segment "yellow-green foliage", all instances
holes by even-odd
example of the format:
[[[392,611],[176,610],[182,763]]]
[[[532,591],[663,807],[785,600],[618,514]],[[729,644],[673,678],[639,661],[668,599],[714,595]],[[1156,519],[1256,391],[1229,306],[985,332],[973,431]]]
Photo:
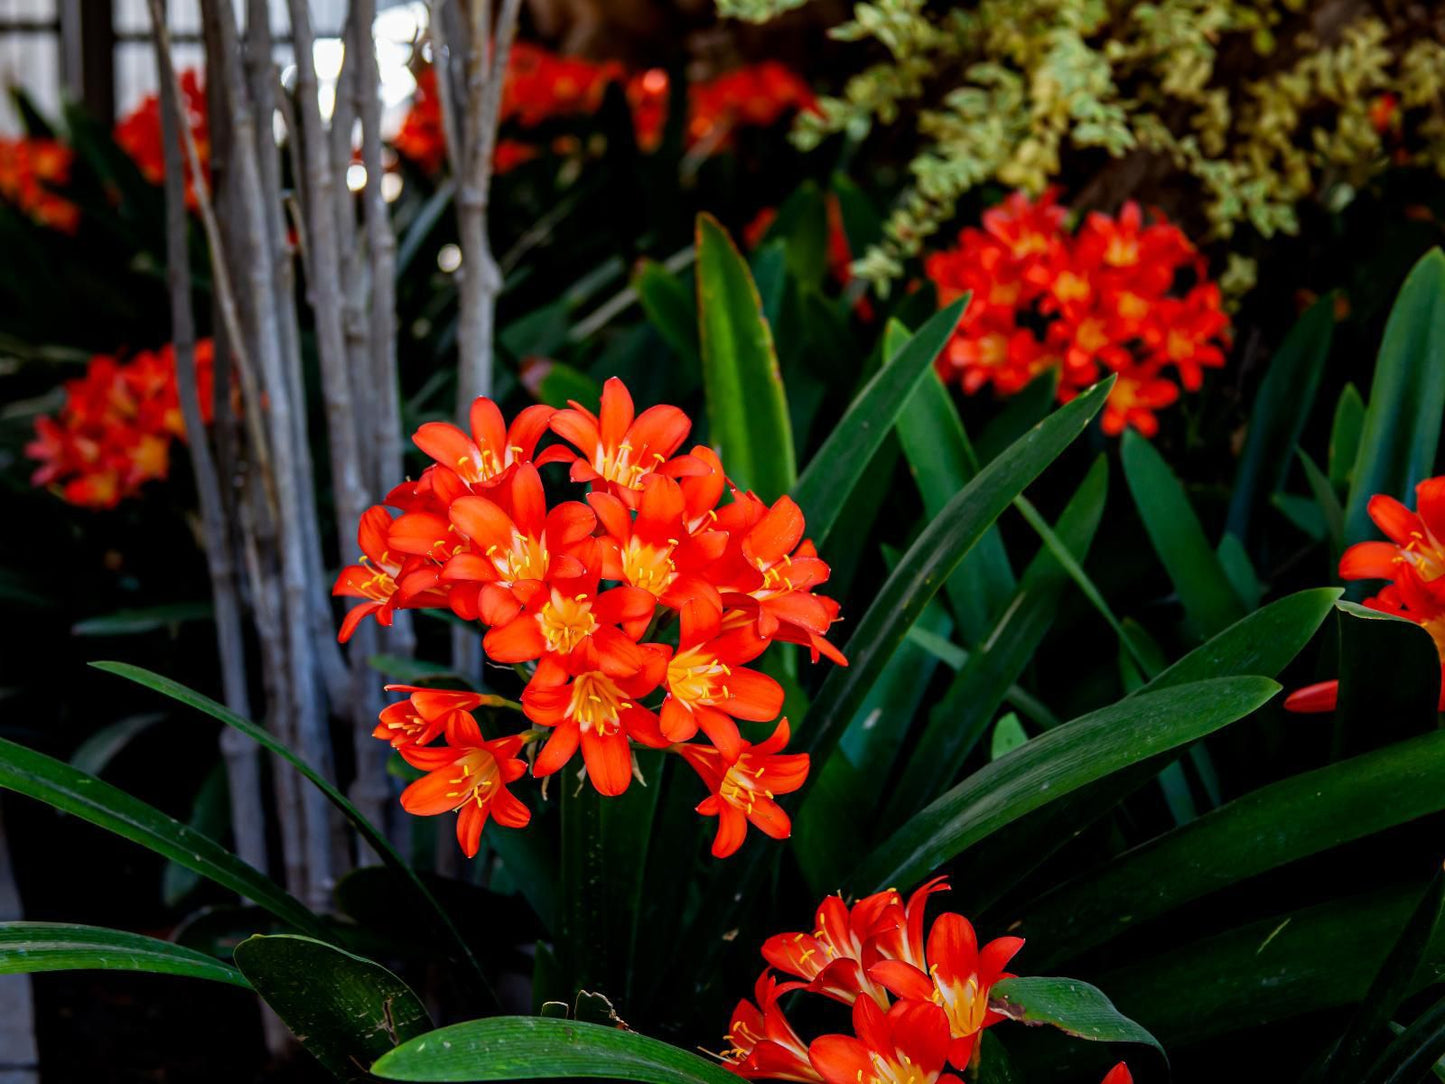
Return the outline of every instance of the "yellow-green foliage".
[[[893,124],[904,106],[914,107],[921,148],[911,163],[913,182],[889,217],[885,243],[861,259],[859,271],[881,285],[901,272],[901,261],[952,216],[959,196],[987,180],[1037,193],[1058,176],[1063,151],[1096,147],[1114,158],[1149,153],[1193,179],[1215,238],[1228,238],[1243,223],[1266,236],[1297,230],[1297,207],[1308,198],[1342,207],[1368,178],[1395,158],[1445,171],[1445,44],[1419,26],[1391,27],[1365,3],[1341,24],[1338,0],[1158,0],[1149,4],[1098,0],[989,0],[946,10],[919,0],[876,0],[855,5],[852,19],[830,31],[836,39],[879,42],[889,57],[851,77],[840,96],[823,99],[820,115],[803,114],[793,135],[805,149],[836,131],[864,134],[873,123]],[[796,4],[796,0],[718,0],[722,13],[760,20]],[[1395,95],[1407,131],[1378,130],[1370,111],[1387,94]]]

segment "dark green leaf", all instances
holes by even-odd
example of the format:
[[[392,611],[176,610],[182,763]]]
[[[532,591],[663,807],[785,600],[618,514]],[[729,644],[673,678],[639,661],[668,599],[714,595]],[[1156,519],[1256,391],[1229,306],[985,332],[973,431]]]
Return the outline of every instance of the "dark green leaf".
[[[686,1050],[619,1028],[550,1018],[498,1017],[452,1025],[408,1042],[382,1057],[372,1068],[374,1074],[388,1080],[443,1082],[524,1080],[576,1078],[620,1079],[648,1084],[736,1084],[737,1077],[720,1066]]]
[[[1012,753],[980,769],[908,821],[869,856],[850,881],[853,888],[865,891],[917,883],[940,865],[1015,820],[1086,785],[1146,759],[1193,742],[1254,711],[1278,691],[1279,685],[1265,678],[1245,677],[1210,680],[1132,696],[1038,736]]]
[[[1363,399],[1354,383],[1347,383],[1341,392],[1334,414],[1328,450],[1328,476],[1333,486],[1342,489],[1348,486],[1359,451],[1360,439],[1364,424],[1365,408]]]
[[[251,899],[294,927],[326,937],[325,929],[317,917],[267,877],[238,859],[222,846],[115,787],[34,750],[0,739],[0,787],[37,799],[141,845],[194,870],[246,898]]]
[[[1340,678],[1332,750],[1334,757],[1345,756],[1436,728],[1441,675],[1438,651],[1429,632],[1415,622],[1343,601],[1336,603],[1340,632]]]
[[[209,602],[178,603],[140,609],[127,609],[77,622],[72,628],[72,634],[78,636],[120,636],[138,634],[176,626],[185,622],[212,619],[212,608]]]
[[[968,301],[965,297],[937,314],[903,347],[898,356],[880,371],[860,391],[798,479],[792,494],[804,513],[811,536],[821,549],[848,497],[902,411],[917,390],[932,372],[934,359],[950,337]]]
[[[1243,616],[1244,610],[1214,552],[1179,480],[1150,442],[1130,429],[1123,437],[1121,455],[1126,479],[1145,529],[1180,598],[1190,623],[1201,638],[1209,638]]]
[[[17,921],[0,923],[0,974],[25,974],[50,971],[85,970],[118,970],[150,972],[205,979],[246,987],[247,980],[232,967],[204,954],[163,940],[127,932],[89,926]]]
[[[1393,890],[1363,898],[1342,899],[1254,922],[1199,941],[1160,951],[1137,964],[1102,975],[1099,981],[1118,1005],[1171,1047],[1359,1001],[1389,950],[1395,935],[1418,900],[1418,889]],[[1440,979],[1445,958],[1445,940],[1438,935],[1421,960],[1420,985]],[[1187,931],[1175,930],[1176,942]]]
[[[1327,1084],[1355,1084],[1369,1064],[1371,1054],[1387,1041],[1389,1023],[1402,1002],[1414,988],[1420,959],[1428,949],[1439,926],[1445,898],[1445,874],[1437,871],[1378,972],[1355,1014],[1345,1029],[1338,1045],[1326,1064],[1323,1079]]]
[[[1330,541],[1332,554],[1338,556],[1344,549],[1344,513],[1333,483],[1302,449],[1298,449],[1298,455],[1313,497],[1321,515],[1326,535]]]
[[[1136,1043],[1151,1046],[1163,1057],[1164,1049],[1148,1030],[1119,1012],[1103,992],[1090,984],[1071,978],[1028,976],[1005,979],[992,986],[989,995],[989,1007],[1013,1020],[1030,1025],[1050,1025],[1076,1037],[1091,1041]]]
[[[700,336],[710,438],[725,463],[730,477],[770,502],[791,489],[797,477],[787,402],[769,327],[762,314],[762,303],[745,261],[720,223],[704,213],[697,220],[697,281]]]
[[[414,871],[396,851],[387,838],[328,780],[265,730],[215,701],[168,678],[129,664],[114,662],[91,663],[97,669],[128,679],[196,709],[245,734],[262,747],[285,760],[323,793],[353,826],[361,837],[385,863],[403,873],[413,885],[422,901],[436,912],[448,930],[462,958],[470,963],[484,987],[490,989],[469,947],[449,918]]]
[[[313,1056],[339,1080],[360,1082],[371,1079],[366,1067],[399,1044],[428,1032],[432,1024],[424,1007],[409,987],[387,969],[368,959],[312,939],[287,935],[256,935],[242,942],[234,951],[237,965],[259,994]]]
[[[898,827],[955,779],[968,755],[1031,658],[1056,617],[1059,601],[1069,576],[1047,548],[1037,554],[1024,573],[1020,586],[984,645],[968,657],[944,696],[929,713],[927,724],[916,742],[899,785],[895,788],[882,817],[883,827]],[[1072,553],[1083,555],[1089,548],[1102,516],[1108,484],[1108,462],[1099,457],[1059,518],[1056,539]]]
[[[91,735],[72,753],[69,761],[73,767],[89,774],[99,775],[109,763],[132,739],[166,717],[161,713],[147,713],[127,717],[105,727]]]
[[[803,743],[806,750],[819,759],[830,754],[850,716],[852,706],[867,693],[925,606],[964,556],[1015,497],[1073,441],[1102,406],[1112,385],[1112,377],[1070,402],[1022,437],[1007,454],[981,471],[922,532],[877,595],[847,644],[850,666],[832,670],[808,714]]]
[[[1336,588],[1318,588],[1298,592],[1273,602],[1238,621],[1160,673],[1147,687],[1152,691],[1181,684],[1217,677],[1241,676],[1248,674],[1275,677],[1302,650],[1332,611],[1343,591]]]
[[[1362,1080],[1362,1084],[1415,1084],[1433,1070],[1438,1077],[1441,1073],[1440,1061],[1445,1055],[1445,997],[1437,1001],[1410,1025],[1390,1046]]]
[[[1036,966],[1054,966],[1188,902],[1302,858],[1445,809],[1445,732],[1435,732],[1268,785],[1233,801],[1179,829],[1141,845],[1095,872],[1050,891],[1028,910],[1022,921],[1023,934],[1042,949]]]
[[[1329,293],[1319,300],[1295,323],[1271,359],[1254,404],[1229,510],[1227,530],[1241,541],[1249,539],[1253,515],[1284,483],[1291,457],[1310,412],[1333,337],[1335,296]]]
[[[672,349],[679,359],[695,366],[700,365],[700,345],[695,298],[681,279],[656,262],[645,259],[631,282],[648,320]]]
[[[1445,406],[1445,256],[1437,247],[1421,258],[1406,278],[1389,316],[1372,381],[1345,511],[1345,541],[1350,544],[1372,537],[1373,529],[1366,507],[1371,495],[1383,493],[1408,501],[1416,484],[1432,474]]]

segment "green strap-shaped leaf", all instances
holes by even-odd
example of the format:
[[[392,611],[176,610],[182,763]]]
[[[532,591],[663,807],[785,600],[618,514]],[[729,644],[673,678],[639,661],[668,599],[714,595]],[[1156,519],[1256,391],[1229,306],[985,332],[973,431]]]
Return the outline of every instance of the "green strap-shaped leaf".
[[[1445,253],[1436,247],[1423,257],[1409,273],[1392,308],[1377,360],[1345,510],[1345,542],[1354,543],[1374,536],[1366,506],[1371,496],[1381,492],[1409,502],[1415,485],[1432,473],[1445,407]]]
[[[1130,430],[1123,436],[1121,456],[1126,479],[1145,529],[1180,598],[1191,625],[1202,639],[1215,635],[1244,615],[1243,606],[1229,581],[1177,477],[1149,441]]]
[[[939,312],[912,337],[892,361],[872,377],[856,397],[815,454],[793,488],[793,495],[806,517],[810,535],[821,550],[848,497],[912,395],[930,375],[935,358],[952,335],[968,301],[963,298]]]
[[[696,234],[698,307],[701,349],[710,439],[722,457],[731,478],[770,502],[791,490],[796,478],[795,454],[786,397],[769,326],[762,313],[761,300],[745,261],[722,226],[711,215],[698,216]]]
[[[1100,1042],[1127,1042],[1151,1046],[1167,1061],[1164,1048],[1147,1029],[1118,1011],[1106,995],[1096,987],[1076,979],[1044,976],[1026,976],[1006,979],[993,985],[989,993],[989,1007],[1013,1020],[1030,1025],[1050,1025],[1078,1038]]]
[[[318,1061],[340,1081],[369,1081],[368,1065],[400,1043],[427,1033],[433,1024],[416,994],[393,973],[373,961],[310,938],[285,935],[249,937],[235,948],[236,964],[260,996]]]
[[[107,783],[37,751],[0,739],[0,787],[34,798],[137,843],[196,872],[258,904],[292,926],[325,938],[328,933],[318,917],[260,872],[240,860],[215,841],[187,827],[148,804]]]
[[[977,460],[948,389],[935,377],[924,379],[899,414],[896,433],[919,493],[927,517],[936,517],[977,472]],[[949,577],[944,588],[963,642],[975,646],[985,641],[1018,585],[996,526],[989,529]],[[894,319],[885,334],[885,356],[893,357],[889,343],[895,335],[906,339],[906,328]]]
[[[1227,521],[1227,531],[1242,541],[1248,541],[1253,517],[1284,483],[1293,452],[1310,412],[1333,337],[1335,295],[1329,294],[1320,299],[1295,323],[1278,348],[1261,383],[1250,418],[1248,432],[1237,475]]]
[[[1359,451],[1360,440],[1366,412],[1363,399],[1354,383],[1347,383],[1341,392],[1333,417],[1327,459],[1328,476],[1332,485],[1342,489],[1348,486]]]
[[[1098,871],[1047,892],[1024,916],[1020,929],[1040,951],[1034,966],[1054,966],[1195,899],[1308,856],[1445,809],[1445,732],[1437,732],[1270,784],[1233,801],[1183,827],[1131,850]]]
[[[1249,674],[1274,677],[1302,651],[1332,611],[1343,592],[1336,588],[1318,588],[1298,592],[1271,603],[1240,620],[1159,673],[1146,687],[1151,691],[1210,678],[1237,676]]]
[[[1122,1010],[1146,1026],[1168,1047],[1206,1041],[1214,1036],[1356,1002],[1362,998],[1419,896],[1415,889],[1338,900],[1250,923],[1204,939],[1151,953],[1139,963],[1100,975],[1099,982]],[[1417,989],[1445,975],[1445,939],[1438,933],[1421,958]]]
[[[848,668],[835,668],[824,683],[808,714],[801,736],[801,746],[820,761],[832,751],[853,708],[873,684],[911,626],[960,561],[1014,498],[1071,444],[1104,403],[1113,382],[1112,376],[1055,412],[1017,441],[1006,455],[984,468],[924,529],[879,592],[847,644]]]
[[[900,782],[883,808],[882,827],[899,826],[956,778],[968,755],[1053,624],[1069,575],[1047,548],[1036,555],[1024,573],[1019,587],[985,644],[966,659],[941,701],[929,712],[927,723],[913,747]],[[1065,549],[1080,556],[1088,550],[1101,519],[1107,493],[1108,461],[1099,457],[1059,517],[1057,536]]]
[[[1136,763],[1183,746],[1240,719],[1266,702],[1280,686],[1259,676],[1210,680],[1132,696],[1038,736],[1017,750],[985,766],[911,818],[869,856],[850,880],[851,887],[862,892],[915,884],[952,857],[1028,813]]]
[[[0,974],[24,974],[52,971],[85,970],[113,970],[154,972],[216,981],[247,988],[247,980],[234,968],[200,952],[148,936],[99,927],[53,923],[16,921],[0,923]]]
[[[1388,1025],[1401,1003],[1413,989],[1420,959],[1434,938],[1445,902],[1445,874],[1437,870],[1408,920],[1332,1054],[1327,1060],[1323,1077],[1324,1084],[1354,1084],[1369,1065],[1371,1054],[1389,1041]]]
[[[642,1035],[612,1027],[544,1017],[497,1017],[452,1025],[412,1040],[380,1058],[371,1069],[376,1076],[389,1080],[440,1082],[536,1080],[571,1078],[617,1079],[651,1084],[737,1084],[737,1076],[694,1053]]]
[[[319,789],[353,826],[361,837],[385,863],[401,872],[412,885],[423,902],[435,911],[450,935],[462,958],[468,961],[482,986],[490,994],[490,987],[476,958],[449,916],[409,864],[402,859],[390,842],[333,784],[267,731],[216,701],[173,680],[131,664],[104,661],[92,663],[95,668],[132,681],[187,705],[241,732],[270,752],[282,758]]]

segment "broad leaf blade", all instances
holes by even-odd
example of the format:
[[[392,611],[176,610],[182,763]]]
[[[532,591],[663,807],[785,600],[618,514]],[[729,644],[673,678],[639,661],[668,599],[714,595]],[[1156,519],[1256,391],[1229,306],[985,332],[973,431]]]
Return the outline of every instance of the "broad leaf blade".
[[[1076,979],[1040,976],[1025,976],[1005,979],[993,985],[989,993],[989,1007],[1013,1020],[1032,1025],[1048,1024],[1076,1037],[1091,1041],[1136,1043],[1151,1046],[1167,1061],[1164,1049],[1148,1030],[1118,1011],[1106,995],[1096,987]]]
[[[1437,247],[1424,256],[1409,273],[1391,311],[1376,364],[1345,510],[1345,542],[1354,543],[1373,536],[1366,504],[1372,495],[1382,492],[1409,501],[1415,485],[1432,473],[1445,407],[1445,255]]]
[[[1035,966],[1054,966],[1191,901],[1295,861],[1445,809],[1445,732],[1437,732],[1270,784],[1233,801],[1179,829],[1141,845],[1093,873],[1050,891],[1025,913],[1021,933],[1041,949]]]
[[[452,1025],[414,1039],[383,1056],[371,1069],[376,1076],[390,1080],[438,1082],[540,1080],[571,1078],[619,1079],[650,1084],[736,1084],[737,1077],[720,1066],[693,1053],[648,1037],[616,1028],[552,1018],[498,1017]]]
[[[915,884],[948,860],[1022,816],[1131,765],[1188,744],[1247,715],[1271,698],[1280,688],[1275,682],[1257,676],[1211,680],[1133,696],[1040,735],[1010,754],[985,766],[917,814],[875,850],[850,880],[852,888],[863,891]]]
[[[150,972],[217,981],[245,988],[249,984],[239,971],[203,953],[162,940],[124,931],[88,926],[19,921],[0,923],[0,974],[25,974],[50,971],[83,970],[116,970]]]
[[[701,349],[710,439],[721,455],[730,476],[743,488],[752,489],[769,502],[790,491],[796,479],[795,453],[786,398],[769,325],[763,315],[761,301],[746,263],[720,223],[704,213],[697,220],[697,283]]]
[[[809,533],[821,549],[848,497],[902,411],[933,369],[933,361],[951,336],[968,302],[963,298],[938,313],[911,338],[896,357],[880,371],[861,390],[815,454],[793,488],[793,495],[806,517]]]
[[[1322,625],[1343,592],[1336,588],[1318,588],[1299,592],[1273,602],[1238,621],[1167,668],[1146,686],[1151,691],[1210,678],[1251,674],[1274,677],[1297,656]]]
[[[130,840],[191,869],[263,907],[287,923],[325,938],[325,927],[313,913],[260,872],[240,860],[215,841],[196,832],[144,802],[100,780],[51,757],[0,738],[0,787],[34,798]]]
[[[256,991],[314,1057],[339,1080],[360,1082],[371,1079],[366,1069],[370,1063],[402,1042],[429,1032],[432,1024],[422,1003],[405,983],[376,962],[312,939],[285,935],[254,935],[235,948],[236,963]]]

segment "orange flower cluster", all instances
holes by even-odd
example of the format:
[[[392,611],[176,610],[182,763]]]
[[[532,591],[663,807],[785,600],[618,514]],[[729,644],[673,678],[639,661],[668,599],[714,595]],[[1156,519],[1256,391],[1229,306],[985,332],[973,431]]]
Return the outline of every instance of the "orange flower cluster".
[[[164,144],[158,94],[151,94],[116,124],[113,134],[115,141],[135,163],[146,180],[155,185],[162,184],[164,177]],[[183,103],[207,183],[210,146],[206,95],[201,73],[192,68],[180,74]],[[197,203],[193,179],[186,154],[183,149],[182,158],[186,180],[186,198],[188,206],[195,210]]]
[[[1416,486],[1417,512],[1413,512],[1395,498],[1381,494],[1372,495],[1367,507],[1370,518],[1390,541],[1368,541],[1355,544],[1343,553],[1338,571],[1344,580],[1389,580],[1377,594],[1365,600],[1363,606],[1420,624],[1431,634],[1442,661],[1442,685],[1439,708],[1445,712],[1445,476],[1424,480]],[[1339,682],[1335,680],[1308,686],[1292,693],[1285,701],[1286,709],[1303,713],[1330,712],[1337,706]]]
[[[949,1068],[961,1072],[977,1064],[980,1035],[1005,1017],[988,1007],[992,985],[1012,976],[1004,969],[1025,943],[1020,937],[1000,937],[980,947],[972,924],[960,913],[939,914],[924,933],[928,898],[949,888],[941,876],[920,887],[906,902],[894,888],[860,899],[850,908],[839,895],[826,897],[817,910],[813,930],[772,935],[760,951],[768,966],[755,983],[753,1000],[741,999],[733,1013],[722,1063],[745,1079],[813,1082],[820,1084],[963,1084]],[[806,1044],[780,1009],[779,1000],[792,991],[807,991],[852,1006],[853,1034],[824,1034]],[[1102,1084],[1133,1084],[1127,1067],[1121,1062],[1106,1076]],[[778,982],[773,968],[789,978]]]
[[[42,464],[32,477],[33,485],[55,486],[64,500],[80,506],[100,509],[113,508],[123,499],[135,495],[144,483],[168,476],[170,444],[186,434],[176,386],[174,348],[169,344],[159,351],[142,351],[124,363],[110,356],[92,357],[84,377],[66,383],[66,402],[56,418],[47,416],[37,419],[35,439],[25,447],[26,454]],[[195,353],[202,411],[207,423],[211,418],[213,379],[213,349],[211,339],[198,341]]]
[[[1127,202],[1117,218],[1093,212],[1074,235],[1065,230],[1066,209],[1056,205],[1057,191],[1049,190],[1035,203],[1019,192],[983,215],[983,229],[962,229],[956,248],[930,255],[925,268],[944,305],[971,291],[972,300],[939,364],[941,375],[956,378],[970,395],[990,383],[999,394],[1012,395],[1049,368],[1060,372],[1059,399],[1066,401],[1110,371],[1119,375],[1101,418],[1104,431],[1114,436],[1130,425],[1147,437],[1157,432],[1156,411],[1177,401],[1180,383],[1191,392],[1201,387],[1204,369],[1223,366],[1231,327],[1217,286],[1207,279],[1205,262],[1181,231],[1157,215],[1148,223],[1137,204]],[[1194,281],[1177,296],[1182,278]]]
[[[16,207],[40,225],[74,234],[79,222],[79,209],[55,190],[68,183],[73,154],[64,144],[52,139],[0,139],[0,198]]]
[[[588,115],[599,109],[609,84],[621,83],[632,110],[638,146],[654,151],[661,140],[669,103],[670,81],[666,70],[652,69],[629,74],[618,61],[596,62],[558,55],[526,42],[513,45],[500,110],[500,120],[531,129],[550,119]],[[729,72],[689,88],[688,145],[706,145],[710,150],[726,146],[733,128],[771,125],[793,110],[817,108],[811,91],[801,78],[778,62],[770,61]],[[434,69],[428,67],[418,72],[416,93],[410,110],[393,142],[398,152],[429,174],[439,171],[446,157],[445,134]],[[494,167],[500,174],[537,155],[538,149],[521,140],[500,139]]]
[[[708,80],[692,84],[688,89],[689,112],[685,137],[688,146],[720,149],[729,145],[732,132],[741,127],[769,127],[795,111],[817,111],[816,99],[808,85],[799,75],[778,61],[766,61],[727,72]],[[626,92],[632,108],[638,145],[645,150],[654,150],[661,141],[670,95],[670,78],[664,69],[648,69],[629,78]]]
[[[935,878],[913,893],[906,903],[894,888],[866,897],[849,907],[839,895],[829,896],[818,907],[812,932],[781,933],[767,939],[760,950],[768,966],[755,983],[755,1001],[740,1000],[732,1016],[723,1063],[745,1079],[855,1084],[859,1081],[907,1081],[911,1084],[961,1084],[948,1067],[963,1071],[974,1061],[981,1031],[1005,1018],[988,1005],[992,984],[1010,976],[1004,969],[1025,943],[1017,937],[1001,937],[980,948],[972,925],[961,914],[945,913],[937,916],[925,934],[925,913],[930,896],[949,888],[944,878]],[[778,1006],[783,994],[804,990],[852,1006],[853,1035],[828,1034],[805,1044]],[[778,982],[773,968],[789,978]]]
[[[807,754],[784,754],[790,728],[784,718],[761,744],[743,739],[736,721],[766,722],[777,718],[784,696],[778,682],[749,666],[775,640],[797,643],[846,665],[825,636],[838,614],[837,602],[814,593],[830,574],[804,533],[803,514],[789,497],[767,503],[731,485],[716,454],[704,445],[678,455],[692,423],[676,406],[657,405],[637,415],[626,387],[614,377],[604,387],[600,411],[529,406],[507,426],[495,402],[480,397],[470,412],[470,433],[439,421],[419,427],[413,442],[434,461],[417,480],[396,487],[382,505],[368,510],[360,526],[361,563],[342,570],[333,593],[364,600],[347,614],[339,638],[346,641],[366,615],[389,625],[397,608],[441,608],[487,627],[482,649],[494,663],[530,670],[520,707],[533,727],[521,734],[484,742],[471,712],[485,701],[476,696],[395,687],[409,698],[386,709],[376,733],[427,774],[404,791],[402,805],[419,816],[458,811],[458,842],[472,856],[489,813],[509,827],[527,823],[528,813],[505,789],[526,771],[518,751],[545,738],[531,769],[538,778],[560,772],[580,749],[588,779],[605,796],[624,793],[633,775],[632,744],[678,752],[709,788],[698,812],[720,819],[712,853],[722,858],[741,847],[748,824],[777,839],[790,834],[790,820],[775,798],[800,788],[808,772]],[[566,463],[572,482],[590,487],[584,499],[548,504],[539,469]],[[536,454],[547,433],[561,439]]]

